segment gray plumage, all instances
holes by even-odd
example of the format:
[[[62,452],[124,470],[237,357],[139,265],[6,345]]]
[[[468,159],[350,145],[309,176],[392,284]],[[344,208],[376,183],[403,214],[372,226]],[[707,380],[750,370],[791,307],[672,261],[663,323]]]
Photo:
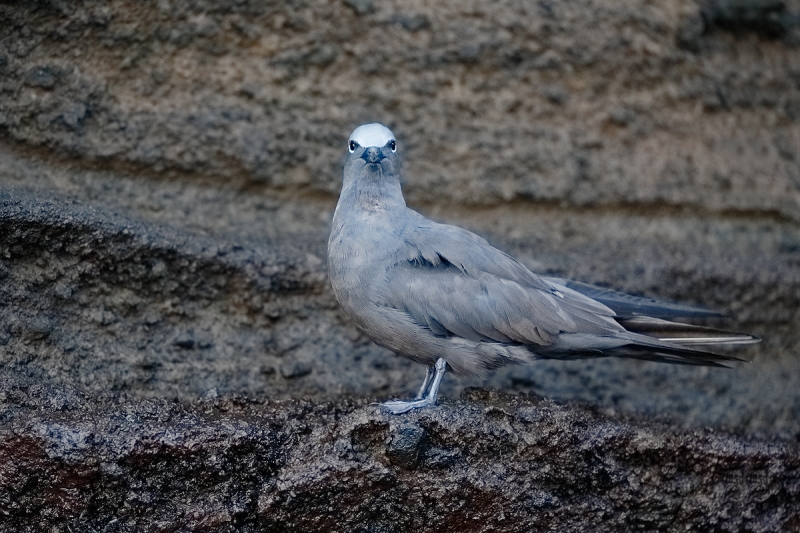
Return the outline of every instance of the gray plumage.
[[[359,126],[351,135],[341,194],[335,212],[328,247],[329,273],[333,289],[342,308],[374,342],[430,368],[416,401],[383,403],[389,412],[400,413],[435,403],[437,388],[446,367],[458,374],[483,374],[488,370],[510,364],[527,364],[542,357],[563,359],[616,356],[683,364],[720,366],[736,358],[697,349],[697,345],[758,343],[755,337],[669,321],[677,317],[714,316],[712,311],[633,296],[569,280],[539,276],[480,237],[459,227],[436,223],[406,207],[398,177],[396,141],[391,131],[378,123]]]

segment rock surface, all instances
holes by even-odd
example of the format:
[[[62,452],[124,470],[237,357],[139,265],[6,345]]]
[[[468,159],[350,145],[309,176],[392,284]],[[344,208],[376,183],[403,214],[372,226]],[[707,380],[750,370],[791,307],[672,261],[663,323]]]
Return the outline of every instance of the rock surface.
[[[238,398],[203,400],[187,406],[165,400],[131,402],[83,397],[77,393],[32,386],[24,392],[4,387],[2,394],[15,399],[21,410],[3,421],[6,428],[0,440],[0,497],[7,530],[26,531],[34,522],[41,531],[419,531],[423,532],[524,531],[556,528],[561,531],[603,531],[638,530],[795,531],[800,524],[800,453],[797,445],[747,441],[705,430],[682,434],[658,424],[603,415],[588,407],[559,405],[534,397],[505,395],[470,389],[461,400],[399,418],[360,403],[268,402]],[[41,410],[42,400],[52,407]]]
[[[354,1],[281,2],[158,0],[154,2],[9,2],[0,7],[0,528],[9,531],[144,531],[217,530],[466,531],[671,529],[800,531],[797,442],[800,438],[800,36],[800,1],[627,2],[578,0],[567,2]],[[416,391],[425,370],[372,345],[340,312],[326,280],[325,242],[339,187],[344,141],[354,126],[374,119],[393,127],[404,155],[408,204],[436,219],[471,228],[520,259],[532,269],[643,294],[719,308],[734,316],[720,325],[760,335],[765,341],[740,353],[752,362],[727,371],[612,360],[556,362],[499,370],[486,380],[445,378],[443,406],[391,420],[367,403]]]

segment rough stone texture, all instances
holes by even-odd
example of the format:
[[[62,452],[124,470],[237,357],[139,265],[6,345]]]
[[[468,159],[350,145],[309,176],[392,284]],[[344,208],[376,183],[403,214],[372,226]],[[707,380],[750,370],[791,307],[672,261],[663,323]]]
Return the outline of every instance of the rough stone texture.
[[[793,0],[491,2],[334,0],[314,2],[164,1],[1,2],[0,17],[0,531],[340,530],[345,531],[620,530],[799,531],[797,444],[800,434],[800,2]],[[734,316],[721,325],[761,335],[764,342],[741,353],[753,363],[725,371],[612,360],[556,362],[500,370],[486,380],[445,378],[441,393],[450,400],[428,413],[389,420],[367,402],[415,393],[425,370],[372,345],[340,312],[325,279],[325,240],[339,187],[344,141],[354,126],[373,119],[388,123],[400,138],[409,203],[431,217],[473,228],[535,269],[633,292],[720,308]],[[544,395],[548,401],[479,392],[466,386]]]
[[[693,530],[775,532],[800,528],[800,454],[797,445],[749,441],[706,430],[681,433],[652,422],[606,416],[588,407],[555,404],[538,398],[467,390],[464,399],[401,418],[381,413],[377,407],[347,403],[267,402],[237,398],[203,400],[186,407],[163,399],[131,403],[84,397],[75,392],[36,387],[23,391],[6,387],[0,393],[18,403],[19,411],[3,420],[6,429],[0,439],[0,502],[8,531],[297,531],[466,532],[559,530],[566,531]]]

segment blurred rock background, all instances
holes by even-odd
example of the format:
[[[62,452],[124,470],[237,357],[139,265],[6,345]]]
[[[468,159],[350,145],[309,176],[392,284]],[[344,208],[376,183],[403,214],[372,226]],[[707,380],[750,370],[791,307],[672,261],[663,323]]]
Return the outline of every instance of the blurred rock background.
[[[415,393],[425,370],[371,344],[339,310],[326,280],[326,243],[348,135],[360,123],[379,120],[395,130],[404,158],[404,188],[409,205],[435,220],[459,224],[479,233],[533,269],[639,294],[714,307],[733,315],[719,325],[760,335],[764,342],[739,353],[752,362],[721,370],[613,360],[556,362],[499,370],[486,380],[446,378],[441,394],[455,400],[467,385],[540,395],[559,401],[585,401],[610,413],[634,413],[668,421],[674,428],[709,426],[777,442],[796,442],[800,437],[800,6],[797,0],[631,1],[273,1],[87,1],[0,2],[0,400],[6,422],[23,416],[25,402],[58,412],[75,393],[101,403],[114,398],[192,401],[244,394],[260,401],[305,398],[313,402],[402,397]]]

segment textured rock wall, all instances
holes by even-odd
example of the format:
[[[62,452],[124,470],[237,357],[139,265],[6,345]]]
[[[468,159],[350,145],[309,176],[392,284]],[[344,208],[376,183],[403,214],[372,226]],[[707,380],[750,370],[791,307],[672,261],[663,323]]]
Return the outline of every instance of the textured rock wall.
[[[438,197],[440,202],[485,204],[518,199],[566,205],[676,205],[713,210],[773,212],[796,219],[798,182],[796,120],[800,114],[797,3],[725,1],[705,8],[689,2],[495,2],[489,3],[359,2],[357,9],[345,2],[162,2],[21,3],[4,7],[3,98],[0,121],[9,137],[31,146],[44,146],[89,162],[132,167],[158,176],[176,172],[190,176],[337,193],[342,134],[364,120],[379,119],[395,127],[409,156],[409,195],[416,199]]]
[[[496,2],[342,2],[161,1],[155,2],[0,2],[0,496],[9,530],[134,530],[144,507],[156,513],[143,529],[326,530],[326,516],[349,513],[348,530],[391,531],[420,526],[407,517],[424,515],[431,530],[497,530],[507,509],[506,530],[540,528],[583,529],[605,516],[610,528],[798,531],[796,444],[800,431],[800,2],[787,0]],[[622,361],[551,362],[500,370],[486,380],[445,378],[443,404],[432,417],[414,416],[408,429],[357,403],[412,393],[424,370],[372,345],[340,312],[326,280],[325,241],[338,190],[346,136],[359,122],[384,121],[398,134],[409,204],[431,217],[475,229],[534,269],[628,291],[720,308],[734,315],[722,325],[763,336],[764,342],[741,353],[753,362],[725,371]],[[604,422],[578,405],[538,404],[589,422],[559,426],[565,455],[531,464],[530,450],[510,445],[539,431],[526,400],[504,399],[503,414],[516,421],[500,436],[491,397],[472,391],[453,403],[467,386],[539,394],[558,401],[582,401],[604,409]],[[179,498],[183,485],[141,481],[151,474],[165,480],[204,461],[245,424],[241,439],[218,456],[250,467],[197,467],[210,499]],[[640,442],[642,460],[630,461],[628,437],[592,444],[592,424],[609,424],[623,433],[656,435]],[[325,497],[308,481],[344,456],[354,462]],[[410,505],[390,520],[379,513],[420,490],[435,506]],[[660,449],[683,455],[687,438],[694,458],[671,469]],[[396,438],[420,436],[418,452],[391,451]],[[653,472],[663,466],[673,484],[660,500]],[[728,429],[726,437],[691,437],[701,424]],[[585,478],[566,476],[560,462],[586,465]],[[330,429],[340,416],[367,429]],[[349,490],[364,497],[361,511],[353,501],[334,497]],[[481,519],[464,518],[471,502],[480,502]],[[617,460],[613,476],[590,465]],[[308,498],[292,515],[292,493]],[[718,445],[739,450],[715,460]],[[741,464],[756,480],[733,476]],[[470,497],[451,499],[454,483]],[[129,443],[113,453],[102,443]],[[648,415],[632,422],[621,413]],[[394,486],[384,500],[376,490]]]

